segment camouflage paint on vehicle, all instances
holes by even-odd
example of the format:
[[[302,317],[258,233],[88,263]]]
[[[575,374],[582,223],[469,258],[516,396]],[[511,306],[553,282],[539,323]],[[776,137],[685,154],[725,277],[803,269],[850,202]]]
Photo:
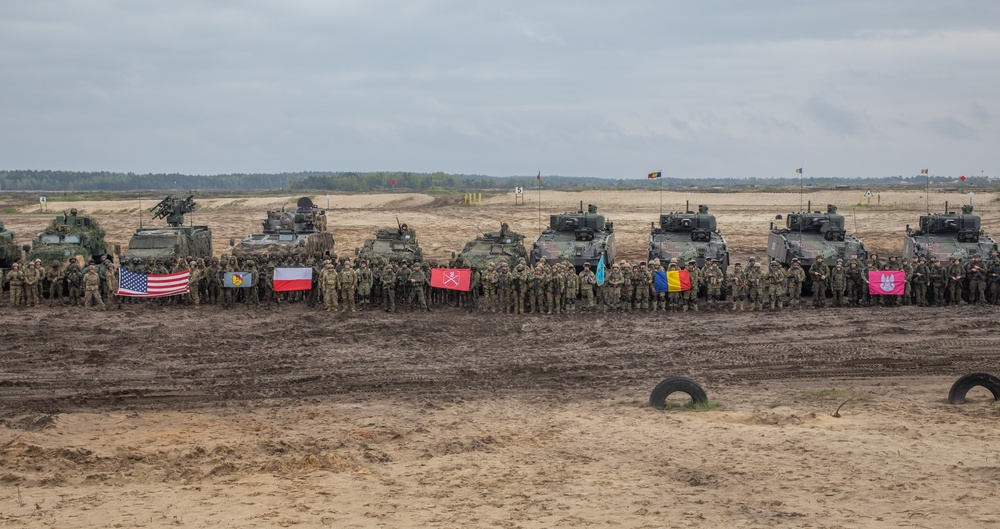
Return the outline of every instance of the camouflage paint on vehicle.
[[[838,259],[846,261],[855,253],[862,262],[868,258],[868,251],[863,242],[856,237],[846,235],[844,216],[837,213],[837,207],[831,204],[827,206],[827,212],[788,213],[785,228],[772,227],[768,240],[767,253],[769,260],[777,260],[786,268],[790,267],[793,258],[797,258],[806,273],[806,281],[803,286],[803,292],[811,292],[811,275],[808,271],[818,256],[822,256],[826,264],[832,268]]]
[[[291,255],[312,256],[318,254],[333,259],[337,258],[334,252],[335,241],[333,235],[327,231],[325,210],[320,209],[307,197],[302,197],[297,202],[297,209],[293,211],[267,211],[267,217],[262,223],[262,233],[250,235],[233,248],[233,255],[244,258],[283,257]]]
[[[603,255],[609,268],[614,261],[616,253],[613,223],[605,219],[604,215],[600,214],[596,205],[589,205],[585,213],[581,201],[580,211],[550,216],[549,228],[542,233],[533,244],[530,254],[530,264],[534,265],[543,257],[550,263],[565,261],[572,263],[578,271],[582,270],[584,263],[596,264]]]
[[[13,232],[5,228],[4,223],[0,220],[0,269],[9,269],[13,263],[20,261],[21,257],[21,249],[16,245]]]
[[[75,208],[66,213],[55,217],[48,227],[38,235],[33,241],[26,260],[41,259],[45,266],[50,266],[53,262],[66,263],[71,256],[77,256],[85,263],[91,259],[99,261],[108,255],[104,239],[105,235],[105,230],[99,226],[96,220],[86,215],[81,215]]]
[[[487,232],[466,244],[458,258],[464,267],[476,267],[482,270],[486,269],[489,262],[499,263],[506,262],[513,269],[521,258],[528,259],[528,253],[524,246],[524,235],[510,231],[507,223],[502,223],[500,232]]]
[[[415,231],[402,222],[396,229],[388,228],[380,228],[376,233],[374,239],[366,239],[358,253],[359,257],[370,262],[381,260],[395,264],[405,260],[410,263],[423,260],[422,253]]]
[[[162,228],[137,228],[125,252],[118,257],[122,263],[137,259],[144,262],[151,257],[155,260],[166,261],[172,258],[209,258],[213,255],[211,229],[207,226],[183,226],[184,214],[195,211],[196,205],[192,195],[184,199],[168,196],[148,211],[155,213],[152,219],[165,218],[169,227]]]
[[[672,213],[661,215],[659,225],[651,225],[648,252],[648,260],[658,259],[666,264],[674,258],[680,263],[686,263],[694,259],[698,268],[703,268],[709,258],[718,263],[720,268],[725,272],[729,265],[729,250],[725,238],[718,232],[715,216],[709,213],[707,205],[699,205],[699,212]]]
[[[903,258],[908,260],[915,256],[929,259],[934,257],[945,263],[957,257],[963,264],[974,255],[978,255],[984,260],[988,260],[999,252],[997,242],[992,238],[985,235],[981,228],[980,216],[973,214],[973,205],[962,205],[962,213],[949,213],[946,206],[946,213],[924,215],[919,218],[919,228],[913,231],[908,224],[904,243]]]

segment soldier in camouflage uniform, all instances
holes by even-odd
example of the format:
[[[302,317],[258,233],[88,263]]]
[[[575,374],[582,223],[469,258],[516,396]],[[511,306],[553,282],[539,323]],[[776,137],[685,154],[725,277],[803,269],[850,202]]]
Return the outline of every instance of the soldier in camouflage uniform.
[[[396,294],[397,276],[391,263],[385,265],[384,269],[380,275],[380,281],[383,291],[383,303],[385,307],[385,311],[395,313],[396,311],[395,298]]]
[[[793,258],[786,275],[789,303],[790,307],[800,308],[802,287],[806,278],[805,272],[800,263],[799,258]]]
[[[653,310],[658,310],[667,311],[667,292],[653,292],[653,298],[651,303]],[[667,273],[660,260],[656,260],[653,266],[654,268],[651,275],[655,277],[655,272],[660,272]],[[655,284],[650,287],[655,289]]]
[[[512,272],[513,287],[513,306],[514,314],[525,314],[529,305],[525,298],[530,298],[528,288],[532,275],[526,264],[525,260],[522,258]]]
[[[358,276],[358,293],[362,306],[367,308],[371,303],[371,293],[374,281],[374,276],[373,272],[368,266],[368,262],[364,260],[360,262],[359,268],[356,272]]]
[[[937,306],[941,306],[945,305],[945,291],[947,283],[947,272],[940,262],[936,258],[931,257],[930,273],[929,277],[933,302]]]
[[[741,263],[738,262],[734,264],[733,273],[727,276],[728,288],[732,303],[731,310],[734,311],[738,310],[741,311],[745,310],[745,304],[747,296],[747,286],[744,280],[744,272]]]
[[[544,312],[544,300],[545,292],[548,281],[548,277],[545,273],[543,268],[536,266],[532,271],[529,282],[527,283],[529,307],[529,313],[540,313]]]
[[[616,311],[620,309],[622,290],[625,280],[619,264],[615,263],[612,267],[612,271],[608,276],[606,283],[608,287],[606,299],[609,309]]]
[[[409,276],[410,287],[409,304],[411,308],[415,299],[419,307],[425,311],[429,311],[426,300],[424,288],[428,281],[429,281],[419,262],[413,263],[413,270]]]
[[[991,260],[987,268],[988,291],[988,299],[989,303],[994,304],[1000,303],[1000,256],[994,255]]]
[[[690,309],[694,311],[698,311],[698,294],[702,285],[701,274],[696,265],[696,261],[690,260],[687,264],[687,270],[689,274],[691,289],[681,292],[682,302],[682,311],[686,311]]]
[[[106,277],[107,285],[109,290],[108,295],[108,301],[105,307],[106,310],[120,310],[122,306],[122,301],[118,294],[120,286],[120,274],[118,268],[112,263],[107,264]]]
[[[716,309],[721,299],[724,276],[717,263],[711,259],[707,259],[707,264],[703,271],[703,277],[706,287],[706,302],[709,308]]]
[[[639,271],[636,277],[636,281],[634,287],[636,294],[636,308],[643,310],[651,310],[654,308],[651,303],[651,299],[653,282],[653,275],[646,262],[642,261],[639,265]]]
[[[777,260],[772,260],[765,278],[766,288],[766,304],[771,309],[781,310],[783,303],[782,297],[786,278],[783,268]]]
[[[64,304],[63,297],[63,291],[65,280],[65,275],[62,270],[59,262],[54,262],[49,270],[48,269],[47,276],[50,284],[49,287],[49,296],[48,305],[53,306],[58,299],[60,305]]]
[[[324,306],[326,312],[338,312],[338,292],[340,288],[340,277],[332,263],[327,263],[324,270],[321,274],[319,280],[323,295]]]
[[[754,257],[750,257],[745,271],[743,275],[744,282],[746,286],[747,298],[747,302],[750,311],[761,310],[761,292],[763,288],[763,279],[761,270],[757,265]]]
[[[41,282],[41,275],[37,268],[37,266],[34,261],[29,261],[27,270],[23,273],[24,283],[25,303],[29,306],[34,307],[39,298],[38,291],[39,285]]]
[[[844,268],[842,259],[838,259],[836,265],[831,272],[830,277],[830,288],[833,295],[833,302],[834,306],[839,307],[843,306],[844,304],[848,281],[847,270]]]
[[[87,272],[84,276],[83,281],[85,290],[84,305],[85,308],[90,308],[92,299],[97,306],[104,308],[104,303],[100,295],[100,278],[94,265],[90,265]]]
[[[343,302],[343,312],[356,312],[355,298],[358,281],[358,276],[352,268],[350,260],[344,262],[343,269],[340,273],[339,282],[341,294],[341,298]]]
[[[982,305],[986,303],[986,291],[987,273],[984,269],[983,263],[977,259],[972,264],[968,273],[969,283],[969,304]]]
[[[488,265],[482,276],[483,290],[483,299],[482,310],[485,312],[496,312],[496,292],[499,277],[494,264],[491,260]]]
[[[24,300],[23,296],[24,280],[24,274],[20,267],[20,263],[13,263],[11,270],[7,275],[6,279],[9,283],[10,287],[10,302],[12,306],[17,307],[23,305]]]
[[[822,256],[817,256],[815,262],[811,268],[810,272],[813,279],[814,306],[820,308],[825,307],[826,301],[826,292],[828,287],[830,276],[830,267],[824,263]]]
[[[575,306],[579,291],[579,276],[576,274],[575,269],[570,263],[565,268],[564,276],[565,288],[563,293],[564,297],[564,301],[563,305],[566,312],[575,312],[576,308]]]
[[[584,267],[578,276],[581,301],[581,305],[589,311],[595,310],[594,293],[594,289],[596,285],[596,275],[591,271],[589,262],[584,264]]]
[[[962,267],[958,258],[953,258],[952,263],[947,269],[947,282],[948,304],[957,305],[962,302],[962,293],[964,284],[965,272],[964,268]]]

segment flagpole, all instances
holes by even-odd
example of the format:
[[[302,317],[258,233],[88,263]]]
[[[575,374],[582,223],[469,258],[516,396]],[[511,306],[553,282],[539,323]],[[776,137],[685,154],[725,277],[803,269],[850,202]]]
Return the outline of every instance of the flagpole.
[[[925,200],[927,212],[927,215],[930,215],[929,202],[929,170],[924,168],[925,178]],[[944,212],[947,213],[947,211]]]
[[[662,173],[658,179],[659,181],[659,190],[660,212],[661,218],[663,214],[662,209],[662,179],[663,181],[662,175]]]

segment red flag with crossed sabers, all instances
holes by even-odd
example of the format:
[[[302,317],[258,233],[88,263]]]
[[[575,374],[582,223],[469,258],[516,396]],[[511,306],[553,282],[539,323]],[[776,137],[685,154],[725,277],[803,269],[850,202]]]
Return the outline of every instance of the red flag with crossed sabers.
[[[437,288],[453,290],[466,291],[470,291],[471,269],[432,268],[431,273],[431,286]]]

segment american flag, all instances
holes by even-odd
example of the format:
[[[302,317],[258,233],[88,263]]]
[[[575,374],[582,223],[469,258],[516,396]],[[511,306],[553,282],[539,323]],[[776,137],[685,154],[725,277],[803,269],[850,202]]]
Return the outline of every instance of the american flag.
[[[191,271],[184,271],[171,274],[144,274],[132,272],[124,269],[120,269],[120,287],[117,295],[135,297],[157,297],[184,294],[190,292],[188,283]]]

